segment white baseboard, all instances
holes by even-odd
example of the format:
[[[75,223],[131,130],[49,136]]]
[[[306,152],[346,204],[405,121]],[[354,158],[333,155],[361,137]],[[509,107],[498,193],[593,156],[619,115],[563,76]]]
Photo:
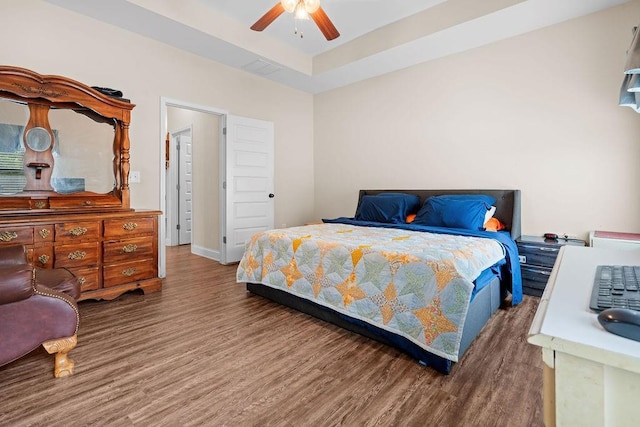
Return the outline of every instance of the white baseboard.
[[[194,254],[207,258],[218,261],[220,261],[220,251],[202,247],[195,245],[191,244],[191,252]]]

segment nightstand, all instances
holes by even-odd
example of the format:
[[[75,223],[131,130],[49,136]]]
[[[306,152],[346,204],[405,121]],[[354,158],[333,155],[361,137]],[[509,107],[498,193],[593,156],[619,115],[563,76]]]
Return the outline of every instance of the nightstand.
[[[557,240],[551,240],[536,236],[522,236],[516,240],[520,259],[523,287],[523,293],[528,295],[541,296],[545,288],[560,249],[563,245],[581,246],[585,246],[586,242],[582,240],[572,239],[567,240],[560,238]]]

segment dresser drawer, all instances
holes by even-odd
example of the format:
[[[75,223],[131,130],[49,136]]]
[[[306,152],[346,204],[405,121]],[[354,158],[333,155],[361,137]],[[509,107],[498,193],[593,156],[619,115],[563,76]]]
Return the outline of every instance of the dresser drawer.
[[[104,222],[104,238],[129,238],[144,235],[153,235],[155,230],[155,217],[132,217],[128,218],[106,219]]]
[[[132,261],[144,258],[153,258],[155,245],[153,237],[144,237],[140,238],[106,242],[103,243],[103,255],[105,263],[110,263],[122,261]]]
[[[550,268],[535,266],[529,266],[521,264],[521,272],[522,274],[523,286],[536,289],[544,290],[551,274],[552,269]]]
[[[8,244],[12,245],[19,244],[24,244],[29,245],[33,244],[33,227],[26,226],[24,227],[6,227],[0,228],[0,244]]]
[[[118,199],[112,196],[106,195],[101,196],[93,195],[89,198],[80,196],[75,196],[72,194],[66,194],[65,196],[50,197],[48,201],[50,209],[66,209],[73,208],[78,209],[80,208],[89,210],[98,207],[118,207],[121,205]]]
[[[54,224],[48,224],[46,225],[39,225],[34,227],[34,231],[33,238],[34,244],[46,243],[50,243],[54,241]]]
[[[54,263],[56,267],[69,267],[92,266],[98,264],[99,256],[99,242],[91,243],[74,244],[55,246],[54,251],[55,259]]]
[[[43,268],[51,269],[54,265],[54,253],[53,246],[40,246],[36,247],[27,249],[29,261],[32,265]]]
[[[539,246],[523,244],[518,244],[518,249],[522,264],[526,264],[539,265],[552,268],[558,255],[561,246]]]
[[[99,238],[101,229],[101,223],[97,221],[93,222],[78,222],[60,223],[55,225],[55,241],[59,242],[89,240],[96,240]]]
[[[69,270],[77,277],[80,282],[81,286],[81,292],[99,289],[100,286],[99,275],[100,270],[99,267],[78,267],[74,268],[69,268]]]
[[[103,285],[105,288],[131,282],[157,277],[157,267],[151,258],[146,260],[144,260],[115,264],[103,266]]]

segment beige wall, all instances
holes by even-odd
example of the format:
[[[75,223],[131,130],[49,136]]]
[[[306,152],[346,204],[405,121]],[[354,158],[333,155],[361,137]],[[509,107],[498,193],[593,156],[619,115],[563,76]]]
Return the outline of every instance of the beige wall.
[[[193,190],[192,245],[210,251],[220,251],[219,194],[219,132],[220,118],[216,115],[191,110],[183,108],[167,107],[167,115],[169,132],[187,127],[192,127]],[[177,161],[170,162],[173,168]],[[167,193],[173,190],[167,186]]]
[[[45,74],[61,74],[89,84],[118,88],[134,103],[131,130],[131,169],[141,171],[142,183],[132,185],[132,207],[159,209],[160,145],[165,137],[160,128],[160,96],[226,110],[237,115],[275,122],[275,158],[276,226],[299,224],[317,218],[353,214],[358,188],[520,188],[523,192],[523,232],[533,235],[548,231],[584,236],[591,229],[640,231],[639,167],[640,153],[640,115],[616,105],[624,58],[640,8],[638,1],[527,34],[328,92],[315,97],[164,45],[38,0],[4,0],[0,17],[0,57],[4,64],[20,66]],[[25,32],[24,17],[29,19],[29,32]]]
[[[57,74],[72,78],[89,85],[104,86],[119,89],[135,104],[130,130],[131,144],[131,170],[141,171],[141,184],[131,184],[131,201],[134,208],[160,208],[159,191],[160,149],[165,137],[160,128],[160,96],[200,105],[211,106],[237,115],[275,122],[275,189],[277,196],[275,207],[275,225],[303,223],[313,217],[313,99],[310,95],[238,70],[233,69],[69,11],[39,0],[3,0],[0,15],[0,60],[3,64],[24,67],[43,74]]]
[[[598,229],[640,232],[640,116],[630,109],[616,106],[625,57],[640,10],[640,2],[634,2],[489,45],[318,95],[314,98],[315,200],[317,217],[353,216],[358,188],[516,188],[522,190],[523,234],[539,234],[549,231],[585,237],[589,230]]]

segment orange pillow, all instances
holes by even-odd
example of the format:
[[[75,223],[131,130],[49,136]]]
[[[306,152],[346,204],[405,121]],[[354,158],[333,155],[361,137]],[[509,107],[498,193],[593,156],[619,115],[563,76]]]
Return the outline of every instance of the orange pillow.
[[[416,216],[416,214],[409,214],[406,219],[406,223],[410,223],[413,222]]]
[[[488,231],[497,231],[505,229],[505,225],[500,222],[497,218],[493,217],[492,217],[484,224],[484,228]]]

